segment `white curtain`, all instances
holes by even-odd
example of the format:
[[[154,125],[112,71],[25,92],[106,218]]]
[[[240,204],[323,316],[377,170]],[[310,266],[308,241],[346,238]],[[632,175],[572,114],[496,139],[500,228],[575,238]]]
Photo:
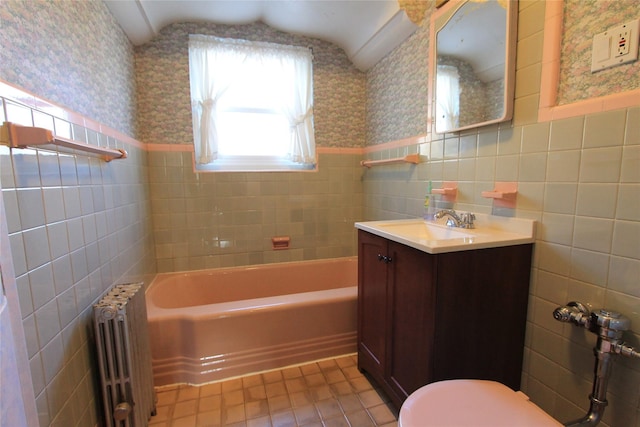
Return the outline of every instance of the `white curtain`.
[[[217,158],[218,148],[218,136],[216,126],[216,109],[217,103],[223,93],[229,88],[246,58],[246,56],[234,49],[232,45],[227,46],[222,40],[213,37],[190,35],[189,42],[189,57],[190,79],[195,156],[198,164],[208,164]]]
[[[309,49],[268,43],[229,39],[198,35],[190,35],[189,47],[192,109],[195,150],[197,164],[209,164],[217,158],[218,146],[218,137],[216,126],[218,101],[233,84],[243,84],[243,79],[250,78],[246,75],[269,66],[272,72],[263,74],[278,77],[264,83],[266,91],[276,91],[274,107],[287,117],[291,131],[291,138],[289,158],[296,163],[311,164],[315,163],[315,145],[313,125],[312,55]],[[275,73],[273,67],[278,67]]]
[[[436,75],[436,91],[437,95],[436,100],[436,131],[441,133],[458,127],[460,110],[459,103],[460,96],[459,81],[459,74],[456,67],[447,65],[438,65]]]
[[[310,52],[306,49],[287,56],[285,61],[290,63],[282,69],[288,73],[287,79],[290,83],[287,96],[283,98],[283,111],[289,122],[291,134],[288,155],[289,159],[295,163],[310,164],[315,164],[315,143],[313,123],[313,101],[312,64]]]

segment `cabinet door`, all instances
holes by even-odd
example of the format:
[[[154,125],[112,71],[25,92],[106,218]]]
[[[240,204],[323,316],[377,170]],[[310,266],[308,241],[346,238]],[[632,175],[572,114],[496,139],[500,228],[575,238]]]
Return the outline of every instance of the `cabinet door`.
[[[524,245],[441,254],[438,263],[438,299],[436,341],[434,359],[434,380],[444,380],[458,378],[486,379],[498,381],[518,391],[520,386],[531,262],[532,244]]]
[[[387,265],[383,259],[379,259],[379,255],[386,256],[387,252],[387,240],[366,232],[359,230],[358,249],[358,358],[359,368],[368,372],[379,382],[384,382],[384,367],[386,356],[387,314]]]
[[[400,404],[415,390],[431,381],[432,375],[432,345],[434,333],[435,305],[435,264],[436,256],[393,242],[389,242],[389,256],[393,259],[389,264],[389,273],[388,299],[392,308],[387,364],[388,382]]]

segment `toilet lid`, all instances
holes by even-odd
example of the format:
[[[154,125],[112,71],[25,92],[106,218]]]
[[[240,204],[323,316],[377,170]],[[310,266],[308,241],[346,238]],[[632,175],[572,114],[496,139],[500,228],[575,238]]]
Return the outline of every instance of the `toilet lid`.
[[[409,396],[402,406],[399,416],[399,427],[440,427],[487,426],[496,427],[500,426],[511,427],[563,427],[560,423],[530,401],[523,392],[515,392],[508,387],[498,382],[479,380],[450,380],[430,384],[417,390]]]

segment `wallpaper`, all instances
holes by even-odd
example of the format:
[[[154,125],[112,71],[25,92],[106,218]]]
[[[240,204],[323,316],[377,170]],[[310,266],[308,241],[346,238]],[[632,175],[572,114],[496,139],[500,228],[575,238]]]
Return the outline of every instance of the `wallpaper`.
[[[135,104],[133,47],[102,1],[75,1],[3,0],[0,4],[0,78],[131,136],[135,137]]]
[[[317,145],[323,147],[359,147],[365,144],[365,102],[366,74],[356,69],[351,63],[342,49],[332,44],[321,40],[284,33],[276,30],[262,23],[230,26],[205,23],[177,23],[165,27],[154,39],[135,50],[138,106],[138,117],[139,139],[146,143],[193,144],[188,61],[188,34],[202,34],[311,47],[313,51],[314,91],[314,124]]]
[[[603,0],[566,0],[564,10],[564,29],[561,56],[560,81],[557,104],[561,105],[614,93],[624,92],[633,89],[640,88],[640,61],[618,66],[591,74],[591,63],[592,41],[594,35],[605,31],[614,26],[622,24],[632,19],[640,17],[637,0],[621,0],[617,1]]]
[[[374,145],[427,133],[428,68],[429,26],[430,12],[415,33],[367,72],[367,145]]]

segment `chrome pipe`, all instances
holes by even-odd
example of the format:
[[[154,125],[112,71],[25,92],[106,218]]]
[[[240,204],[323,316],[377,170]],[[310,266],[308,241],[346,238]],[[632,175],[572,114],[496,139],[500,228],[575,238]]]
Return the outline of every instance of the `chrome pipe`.
[[[614,361],[613,356],[620,354],[630,357],[640,357],[640,353],[622,342],[623,333],[630,328],[630,320],[619,313],[603,309],[592,313],[584,304],[573,301],[562,307],[558,307],[553,313],[554,318],[559,321],[570,323],[583,327],[599,336],[593,352],[596,358],[594,370],[594,381],[592,391],[589,397],[590,405],[588,412],[584,417],[564,424],[565,427],[595,427],[601,420],[608,403],[606,397],[607,387]]]

